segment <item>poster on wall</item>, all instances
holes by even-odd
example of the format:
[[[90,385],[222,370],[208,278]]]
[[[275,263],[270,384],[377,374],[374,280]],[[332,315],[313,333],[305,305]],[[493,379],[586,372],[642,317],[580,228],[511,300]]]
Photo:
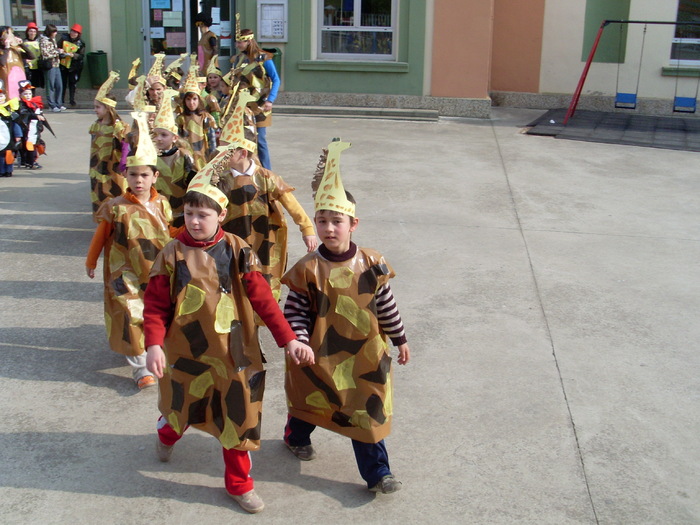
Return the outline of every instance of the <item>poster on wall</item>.
[[[231,21],[221,21],[220,28],[221,28],[220,41],[220,48],[231,48]]]
[[[151,9],[170,9],[171,7],[171,1],[169,0],[151,0]]]

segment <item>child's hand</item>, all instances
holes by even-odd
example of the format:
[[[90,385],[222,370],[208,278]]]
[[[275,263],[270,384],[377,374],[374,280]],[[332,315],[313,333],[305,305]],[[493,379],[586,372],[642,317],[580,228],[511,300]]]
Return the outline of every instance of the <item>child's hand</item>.
[[[399,355],[398,360],[398,364],[403,365],[407,364],[410,359],[410,350],[408,345],[409,344],[405,343],[398,346]]]
[[[307,252],[311,252],[315,250],[316,249],[318,244],[318,240],[316,236],[314,235],[310,235],[312,236],[302,236],[304,242],[307,248]]]
[[[86,272],[88,277],[92,280],[95,276],[95,270],[91,268],[86,268]]]
[[[313,351],[309,346],[295,339],[285,345],[285,351],[291,358],[295,364],[314,364],[315,361]]]
[[[167,364],[164,352],[160,345],[150,345],[147,349],[146,363],[147,369],[159,379],[163,377],[164,371]]]

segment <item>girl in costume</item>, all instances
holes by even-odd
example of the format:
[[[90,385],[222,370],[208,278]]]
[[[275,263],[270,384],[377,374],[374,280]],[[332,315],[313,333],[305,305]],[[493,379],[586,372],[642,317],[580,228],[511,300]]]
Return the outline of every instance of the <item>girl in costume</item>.
[[[197,81],[197,67],[195,63],[190,68],[185,84],[180,91],[182,99],[181,110],[176,120],[179,135],[189,142],[192,149],[195,169],[199,170],[216,155],[216,151],[218,130],[214,118],[204,108],[204,102],[200,96]]]
[[[23,43],[22,39],[15,35],[12,28],[8,26],[2,26],[0,29],[0,80],[7,90],[6,94],[10,99],[19,97],[18,83],[23,80],[26,80],[24,65],[25,59],[34,57],[30,49]]]
[[[198,45],[197,59],[199,68],[198,69],[201,74],[205,75],[209,67],[209,65],[213,57],[219,54],[218,50],[219,46],[218,41],[218,37],[210,29],[212,22],[211,17],[202,12],[196,15],[195,20],[195,24],[198,28],[201,36]]]
[[[301,369],[287,362],[285,384],[289,417],[284,434],[284,441],[295,456],[306,461],[314,459],[316,455],[309,438],[317,425],[352,439],[358,469],[371,492],[393,493],[402,486],[391,472],[384,439],[390,431],[393,408],[391,358],[387,343],[388,337],[399,350],[398,364],[408,364],[410,353],[401,318],[389,285],[394,272],[382,255],[371,249],[357,247],[350,239],[358,225],[354,199],[344,190],[339,171],[339,154],[351,144],[335,141],[328,146],[328,158],[318,166],[322,177],[314,198],[316,227],[322,243],[317,250],[304,256],[285,275],[282,281],[290,290],[285,306],[285,316],[301,341],[308,342],[315,354],[315,363]]]
[[[41,54],[39,42],[39,32],[37,24],[33,21],[28,23],[25,33],[25,39],[24,43],[32,56],[25,57],[25,73],[26,77],[34,87],[40,88],[44,88],[44,77],[43,72],[39,66],[39,58]]]
[[[229,96],[230,91],[230,87],[228,83],[224,81],[223,75],[218,64],[218,55],[215,55],[210,62],[208,69],[206,72],[207,84],[205,89],[208,94],[213,97],[220,108],[225,106]]]
[[[13,173],[15,154],[21,148],[22,134],[21,128],[17,122],[19,116],[17,112],[19,108],[19,101],[17,98],[8,100],[3,88],[0,86],[0,177],[11,177]]]
[[[100,253],[104,250],[104,296],[106,329],[111,349],[125,356],[132,369],[132,376],[139,389],[155,385],[156,381],[152,374],[147,370],[143,330],[143,298],[151,267],[159,252],[170,239],[169,228],[171,213],[167,199],[158,194],[153,186],[159,174],[156,168],[157,154],[149,137],[144,114],[135,116],[135,126],[140,128],[139,143],[134,155],[128,157],[126,176],[128,188],[124,194],[103,203],[97,213],[98,225],[92,240],[86,261],[87,276],[94,279],[96,264]]]
[[[160,109],[157,113],[153,125],[153,139],[158,150],[158,158],[157,165],[160,175],[155,187],[159,193],[169,199],[173,215],[173,226],[177,228],[184,225],[183,209],[184,205],[182,199],[186,193],[187,185],[196,172],[193,159],[187,142],[178,135],[178,128],[175,123],[173,102],[173,98],[179,95],[175,90],[167,90],[164,94]]]
[[[249,105],[255,115],[257,130],[258,156],[263,167],[271,170],[271,161],[266,136],[267,128],[272,124],[272,106],[276,98],[281,82],[272,59],[273,55],[262,50],[254,38],[254,33],[248,29],[240,30],[239,14],[236,13],[236,47],[239,53],[230,59],[234,66],[231,71],[232,79],[232,84],[240,83],[239,92],[246,89],[255,97]]]
[[[159,378],[159,408],[161,415],[157,423],[156,453],[161,462],[169,462],[175,445],[190,425],[218,438],[222,447],[225,467],[224,480],[226,491],[246,512],[255,513],[263,511],[264,503],[255,491],[251,470],[251,452],[259,449],[265,375],[254,317],[256,312],[269,328],[277,342],[296,365],[313,363],[310,349],[297,341],[281,313],[260,270],[259,261],[248,245],[238,237],[224,232],[219,225],[226,215],[227,200],[224,180],[213,180],[227,168],[229,151],[225,151],[198,173],[191,183],[185,196],[185,229],[163,249],[154,263],[146,292],[144,313],[148,368]]]
[[[45,153],[45,144],[41,137],[41,133],[43,130],[43,124],[46,120],[43,114],[43,104],[41,96],[33,96],[33,92],[34,88],[28,80],[19,81],[20,98],[19,113],[19,123],[22,130],[22,147],[20,151],[21,163],[22,167],[30,169],[40,169],[43,167],[36,162],[39,155]]]
[[[89,130],[91,137],[89,172],[93,218],[97,223],[97,211],[105,201],[123,194],[127,187],[126,180],[122,172],[121,165],[124,161],[129,149],[126,139],[129,127],[121,120],[116,111],[116,102],[109,94],[119,77],[118,72],[112,71],[107,79],[100,88],[94,101],[94,109],[97,119],[91,126]]]

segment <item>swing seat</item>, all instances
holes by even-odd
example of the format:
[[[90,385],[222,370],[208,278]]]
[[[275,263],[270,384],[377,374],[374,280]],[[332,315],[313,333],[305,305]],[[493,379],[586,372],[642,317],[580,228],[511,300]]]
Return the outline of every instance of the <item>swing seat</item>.
[[[695,98],[689,97],[678,97],[678,96],[674,98],[674,104],[673,111],[680,113],[696,113],[696,108],[697,102]]]
[[[628,109],[636,109],[637,97],[636,93],[617,93],[615,100],[615,108]]]

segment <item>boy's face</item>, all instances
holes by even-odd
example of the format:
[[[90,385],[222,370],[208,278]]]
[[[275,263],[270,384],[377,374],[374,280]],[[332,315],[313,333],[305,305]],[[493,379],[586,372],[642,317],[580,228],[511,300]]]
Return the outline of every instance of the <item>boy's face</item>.
[[[337,254],[341,254],[348,251],[350,247],[351,233],[358,227],[359,219],[351,217],[342,213],[328,210],[320,210],[315,213],[314,220],[319,238],[329,251]]]
[[[4,93],[0,93],[0,104],[3,104],[6,100],[6,95]]]
[[[205,241],[212,238],[216,234],[219,225],[226,217],[227,210],[225,209],[219,214],[216,210],[206,207],[197,207],[189,204],[184,204],[184,217],[186,229],[193,238],[198,241]]]
[[[207,76],[207,80],[208,86],[212,89],[217,89],[220,85],[221,81],[221,77],[219,75],[215,74],[212,73]]]
[[[131,191],[137,198],[149,196],[152,185],[154,184],[158,176],[158,171],[153,171],[151,167],[147,166],[132,166],[127,169],[126,177],[128,186]]]
[[[177,137],[171,132],[167,130],[160,128],[156,128],[153,133],[154,143],[158,149],[166,151],[171,149]]]
[[[28,89],[21,92],[21,96],[23,99],[28,101],[31,100],[32,96],[32,91],[29,89]]]
[[[149,97],[154,103],[159,104],[162,102],[162,99],[165,88],[160,82],[156,82],[148,89]]]

